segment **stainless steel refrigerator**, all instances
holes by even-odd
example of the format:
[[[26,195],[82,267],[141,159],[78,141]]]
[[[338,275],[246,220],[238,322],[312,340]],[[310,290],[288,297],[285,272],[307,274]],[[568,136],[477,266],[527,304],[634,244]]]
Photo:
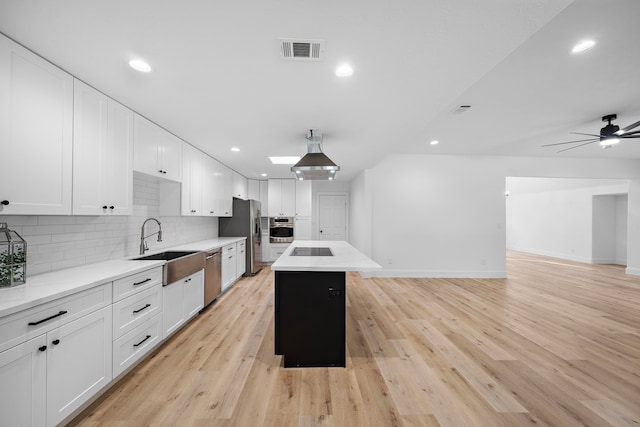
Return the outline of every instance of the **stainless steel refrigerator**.
[[[233,216],[228,218],[219,218],[219,237],[246,237],[246,271],[245,275],[254,275],[263,267],[262,256],[261,206],[260,202],[255,200],[246,200],[235,198],[233,200]]]

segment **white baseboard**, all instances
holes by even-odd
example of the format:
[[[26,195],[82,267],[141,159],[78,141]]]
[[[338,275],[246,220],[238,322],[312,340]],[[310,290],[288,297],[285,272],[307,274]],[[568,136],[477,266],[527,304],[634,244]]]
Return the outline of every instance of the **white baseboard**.
[[[593,261],[590,257],[586,257],[578,256],[574,254],[567,254],[548,251],[526,248],[517,248],[513,247],[506,250],[511,250],[521,252],[557,258],[572,261],[584,263],[593,263]]]
[[[592,258],[591,261],[592,264],[618,264],[615,259],[605,258]]]
[[[635,268],[627,267],[625,271],[627,273],[625,274],[640,276],[640,268]]]
[[[507,276],[505,270],[495,271],[443,271],[421,270],[385,270],[372,271],[370,277],[385,278],[465,278],[506,278]]]

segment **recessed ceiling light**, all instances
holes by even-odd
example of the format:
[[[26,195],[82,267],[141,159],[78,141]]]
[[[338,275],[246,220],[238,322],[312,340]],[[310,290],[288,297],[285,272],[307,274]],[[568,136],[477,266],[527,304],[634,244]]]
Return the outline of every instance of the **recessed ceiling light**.
[[[284,165],[293,165],[297,163],[300,159],[300,157],[298,156],[272,156],[274,157],[269,157],[269,158],[273,164]]]
[[[144,61],[140,59],[134,59],[129,62],[130,66],[136,70],[144,73],[148,73],[152,71],[152,69],[149,64]]]
[[[239,152],[240,150],[241,149],[237,147],[233,147],[232,146],[231,151],[235,152]]]
[[[432,140],[431,142],[430,140],[430,145],[436,145],[440,142],[437,140]]]
[[[267,177],[269,175],[265,173],[263,173],[259,174],[263,177]]]
[[[575,54],[577,53],[581,53],[592,48],[595,44],[595,40],[588,39],[586,40],[581,41],[573,47],[571,53]]]
[[[353,73],[353,69],[350,65],[346,64],[342,64],[336,69],[335,74],[339,77],[347,77],[352,75]]]

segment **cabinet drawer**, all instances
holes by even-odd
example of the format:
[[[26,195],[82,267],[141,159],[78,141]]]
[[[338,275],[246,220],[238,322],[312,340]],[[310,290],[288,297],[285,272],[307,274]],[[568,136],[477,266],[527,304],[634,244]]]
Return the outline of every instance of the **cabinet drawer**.
[[[162,288],[161,284],[157,284],[151,288],[138,293],[113,304],[113,337],[117,338],[132,330],[145,321],[156,314],[161,311],[162,303]]]
[[[225,255],[231,253],[235,253],[236,251],[236,245],[234,242],[233,244],[227,245],[222,248],[223,255]]]
[[[58,327],[111,304],[112,300],[112,286],[110,282],[105,284],[98,286],[13,314],[0,319],[0,352],[27,340]]]
[[[156,314],[145,322],[126,334],[117,339],[113,343],[113,377],[115,378],[123,372],[157,345],[160,341],[162,334],[161,330],[162,320],[161,312]]]
[[[243,249],[244,249],[246,245],[246,241],[243,240],[243,241],[238,242],[237,244],[237,248],[238,250]]]
[[[113,282],[113,298],[114,302],[130,296],[143,290],[162,283],[162,267],[160,266],[135,274],[119,279]]]

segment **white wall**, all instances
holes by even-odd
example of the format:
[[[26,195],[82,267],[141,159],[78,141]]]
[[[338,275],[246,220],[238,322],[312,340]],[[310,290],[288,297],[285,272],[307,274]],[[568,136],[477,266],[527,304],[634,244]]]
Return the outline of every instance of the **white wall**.
[[[616,215],[615,222],[616,226],[615,233],[615,264],[623,265],[627,265],[627,244],[628,238],[627,234],[628,230],[628,195],[617,195],[615,198],[615,207]]]
[[[137,255],[139,251],[141,225],[147,217],[156,217],[162,222],[163,242],[157,243],[155,236],[147,240],[150,251],[218,236],[218,218],[200,217],[159,217],[159,185],[155,179],[139,174],[134,174],[134,186],[133,215],[129,216],[3,216],[2,221],[7,222],[10,228],[18,232],[27,242],[27,277],[38,274],[101,261]],[[154,232],[157,226],[153,223],[148,223],[147,233]]]
[[[358,223],[351,223],[351,234],[365,252],[385,268],[376,275],[408,277],[505,277],[506,232],[505,227],[505,177],[510,176],[533,176],[544,177],[633,179],[629,185],[628,272],[640,271],[640,164],[638,160],[570,159],[545,158],[470,156],[391,155],[365,173],[364,180],[359,176],[352,182],[351,199],[365,218],[357,218]],[[370,221],[372,234],[369,252],[364,238],[367,225],[359,226],[360,222]],[[369,190],[371,194],[371,209],[367,214],[366,201]]]
[[[629,184],[623,180],[584,179],[512,177],[507,177],[505,186],[510,195],[506,198],[507,247],[508,249],[550,256],[582,262],[595,262],[610,263],[615,261],[615,209],[613,205],[614,196],[605,196],[610,199],[595,199],[595,195],[627,193]]]

